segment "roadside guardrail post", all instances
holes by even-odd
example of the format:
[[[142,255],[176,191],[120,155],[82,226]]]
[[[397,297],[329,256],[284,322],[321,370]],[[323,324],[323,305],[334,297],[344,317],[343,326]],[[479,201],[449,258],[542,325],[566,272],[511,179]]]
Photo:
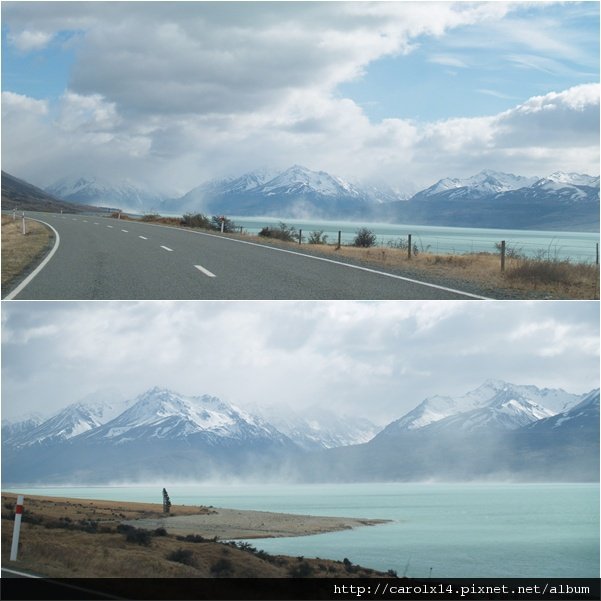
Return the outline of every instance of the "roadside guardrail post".
[[[408,234],[408,259],[411,259],[412,253],[412,234]]]
[[[505,265],[506,245],[506,241],[502,239],[501,244],[501,271],[503,272],[505,269]]]
[[[336,249],[339,250],[341,247],[341,232],[339,229],[338,234],[338,238],[337,245]]]

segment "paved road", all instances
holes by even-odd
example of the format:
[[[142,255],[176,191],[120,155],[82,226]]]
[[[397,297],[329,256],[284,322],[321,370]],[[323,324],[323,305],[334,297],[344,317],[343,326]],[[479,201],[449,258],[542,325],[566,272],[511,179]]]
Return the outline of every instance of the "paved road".
[[[52,257],[38,274],[14,297],[20,300],[33,299],[287,299],[470,299],[470,294],[416,282],[390,274],[372,271],[325,259],[320,259],[292,251],[284,251],[261,245],[210,234],[142,223],[90,216],[30,213],[25,215],[38,219],[52,226],[59,233],[59,245]]]

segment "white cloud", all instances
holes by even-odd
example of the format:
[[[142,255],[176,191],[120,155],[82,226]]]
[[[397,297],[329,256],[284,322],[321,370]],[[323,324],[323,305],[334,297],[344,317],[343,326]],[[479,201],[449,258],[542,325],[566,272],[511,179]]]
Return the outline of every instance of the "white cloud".
[[[43,49],[48,45],[53,38],[53,34],[42,31],[37,31],[25,30],[15,33],[9,33],[7,37],[8,43],[15,47],[22,52],[29,52]]]
[[[58,122],[60,127],[70,131],[78,130],[95,131],[110,131],[115,129],[122,121],[117,112],[115,103],[106,102],[101,95],[97,94],[86,96],[78,94],[67,90],[61,100],[61,114]]]
[[[432,55],[428,60],[429,62],[446,66],[461,68],[466,68],[469,66],[465,61],[453,56],[445,55]]]
[[[7,119],[12,116],[17,117],[19,112],[28,115],[48,115],[48,102],[45,100],[39,100],[23,95],[7,91],[2,91],[2,106],[3,118],[6,114]]]

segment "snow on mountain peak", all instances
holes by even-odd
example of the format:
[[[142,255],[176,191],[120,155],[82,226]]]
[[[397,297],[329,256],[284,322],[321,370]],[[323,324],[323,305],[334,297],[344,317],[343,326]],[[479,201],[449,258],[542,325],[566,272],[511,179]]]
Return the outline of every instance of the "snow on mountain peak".
[[[463,395],[457,397],[435,396],[427,398],[404,416],[390,424],[385,430],[390,435],[398,435],[399,432],[417,430],[454,417],[457,423],[465,423],[461,427],[465,430],[475,426],[490,423],[496,419],[500,420],[505,428],[511,428],[564,411],[581,401],[581,396],[567,393],[560,389],[540,389],[534,386],[516,385],[500,380],[488,379],[483,384]]]
[[[351,184],[340,178],[334,177],[323,171],[316,172],[299,165],[293,165],[275,177],[265,183],[262,187],[262,191],[267,194],[294,194],[303,192],[320,194],[326,196],[337,196],[342,195],[359,196],[359,192]]]
[[[593,177],[588,175],[571,172],[567,173],[565,172],[557,171],[542,179],[561,184],[587,186],[595,186],[599,184],[599,177]]]
[[[535,177],[526,177],[485,169],[475,175],[463,179],[457,178],[445,178],[440,180],[432,186],[423,191],[424,196],[428,196],[456,189],[466,189],[472,192],[477,192],[483,194],[495,194],[515,190],[532,185],[538,179]]]

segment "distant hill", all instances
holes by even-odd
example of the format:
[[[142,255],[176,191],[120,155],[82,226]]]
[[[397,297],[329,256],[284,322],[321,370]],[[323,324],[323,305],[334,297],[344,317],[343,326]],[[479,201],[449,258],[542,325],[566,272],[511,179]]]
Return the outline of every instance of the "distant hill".
[[[107,209],[93,206],[88,206],[64,201],[27,182],[2,171],[1,174],[1,197],[3,210],[11,210],[15,208],[19,210],[34,211],[61,212],[76,213],[94,211],[107,211]]]

